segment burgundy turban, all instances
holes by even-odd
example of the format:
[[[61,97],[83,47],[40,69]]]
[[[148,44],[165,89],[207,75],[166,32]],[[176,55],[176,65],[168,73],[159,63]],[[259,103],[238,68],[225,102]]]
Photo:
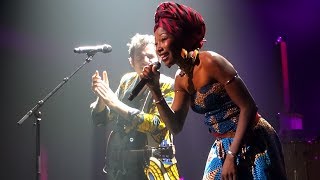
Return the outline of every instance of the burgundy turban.
[[[203,18],[200,13],[191,8],[184,5],[172,2],[164,2],[159,5],[155,13],[155,20],[154,33],[158,27],[161,27],[176,38],[181,43],[182,47],[188,51],[191,51],[197,48],[201,48],[203,44],[206,29],[205,24]]]

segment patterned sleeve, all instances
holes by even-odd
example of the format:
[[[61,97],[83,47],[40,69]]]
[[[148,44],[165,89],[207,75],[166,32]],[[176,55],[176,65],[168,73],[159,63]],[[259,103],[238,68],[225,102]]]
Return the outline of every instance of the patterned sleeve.
[[[91,116],[92,122],[93,122],[95,126],[99,127],[101,126],[105,126],[108,118],[109,111],[106,107],[103,111],[99,112],[93,111],[93,108],[91,108]]]

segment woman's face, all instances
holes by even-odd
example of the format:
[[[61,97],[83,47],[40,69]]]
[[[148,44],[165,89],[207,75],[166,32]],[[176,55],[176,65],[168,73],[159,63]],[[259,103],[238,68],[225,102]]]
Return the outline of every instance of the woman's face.
[[[175,38],[164,29],[161,27],[159,27],[155,32],[155,40],[156,50],[157,54],[162,62],[168,67],[170,68],[172,65],[176,64],[177,61],[180,56],[181,48],[179,49],[177,45],[176,46]]]

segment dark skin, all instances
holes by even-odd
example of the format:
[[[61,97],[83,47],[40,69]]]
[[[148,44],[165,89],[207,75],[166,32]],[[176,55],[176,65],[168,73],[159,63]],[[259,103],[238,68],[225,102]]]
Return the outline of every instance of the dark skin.
[[[238,153],[249,123],[254,121],[257,111],[256,105],[253,99],[241,78],[233,78],[237,73],[231,63],[222,56],[216,53],[209,51],[200,51],[198,58],[194,64],[193,71],[182,76],[180,71],[184,69],[186,73],[190,69],[188,64],[182,59],[180,54],[181,50],[181,46],[177,43],[176,39],[160,26],[155,32],[156,51],[163,63],[169,68],[176,63],[180,68],[176,74],[175,81],[175,96],[171,108],[163,101],[157,104],[161,118],[172,133],[175,134],[179,133],[182,129],[189,109],[191,98],[189,96],[207,84],[218,82],[225,85],[225,88],[232,101],[240,108],[240,114],[236,132],[232,143],[230,146],[230,151],[236,154]],[[159,72],[151,65],[145,67],[141,75],[142,78],[150,79],[147,84],[150,89],[155,100],[161,100],[162,97],[159,82]],[[222,180],[236,180],[236,166],[234,157],[228,154],[225,159],[222,169]],[[233,79],[231,83],[227,84],[227,82],[232,79]]]

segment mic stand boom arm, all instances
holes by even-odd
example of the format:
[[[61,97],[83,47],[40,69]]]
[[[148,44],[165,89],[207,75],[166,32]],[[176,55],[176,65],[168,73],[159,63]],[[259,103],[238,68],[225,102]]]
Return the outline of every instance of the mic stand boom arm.
[[[41,100],[29,111],[17,122],[20,125],[27,119],[32,115],[35,115],[35,121],[34,125],[36,126],[36,172],[36,180],[40,180],[40,172],[41,174],[40,165],[40,129],[41,113],[39,110],[40,107],[53,95],[76,73],[86,64],[90,62],[95,54],[96,53],[87,53],[87,57],[88,56],[82,64],[73,72],[68,76],[70,77],[65,77],[62,82],[61,82],[50,92]]]

